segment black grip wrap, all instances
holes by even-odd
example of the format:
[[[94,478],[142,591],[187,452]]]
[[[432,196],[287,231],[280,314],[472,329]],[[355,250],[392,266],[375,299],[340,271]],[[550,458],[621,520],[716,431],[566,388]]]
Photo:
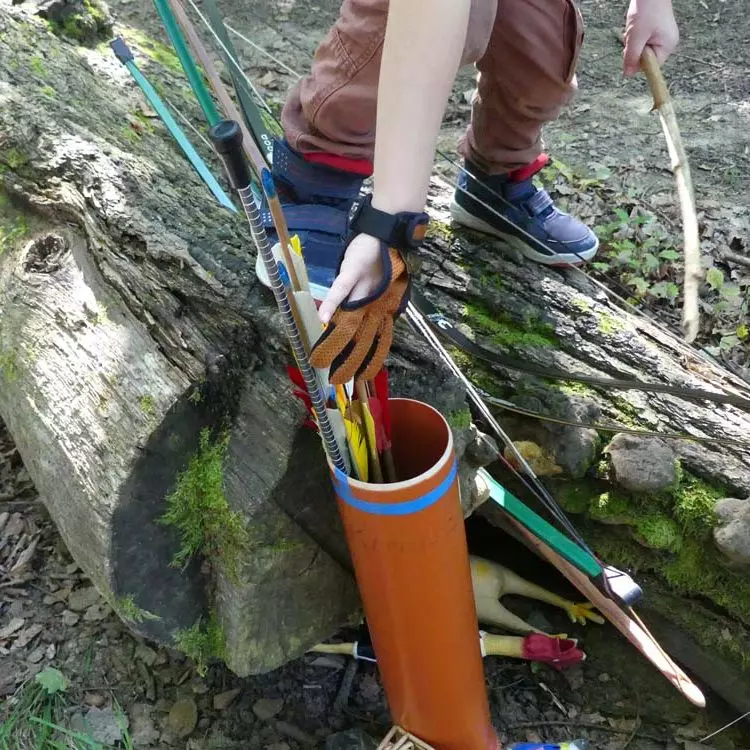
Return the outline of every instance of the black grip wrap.
[[[237,122],[232,120],[221,120],[212,126],[209,131],[210,138],[223,161],[233,187],[237,189],[244,189],[250,185],[251,179],[247,161],[242,148],[243,136],[240,128]]]

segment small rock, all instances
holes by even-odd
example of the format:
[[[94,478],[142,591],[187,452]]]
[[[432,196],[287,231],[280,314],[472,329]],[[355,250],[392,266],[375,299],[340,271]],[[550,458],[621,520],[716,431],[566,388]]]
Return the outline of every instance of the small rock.
[[[623,433],[618,433],[603,451],[609,454],[612,466],[614,481],[626,489],[636,492],[646,492],[651,493],[665,490],[674,485],[677,478],[677,464],[674,452],[665,442],[658,438],[637,436]]]
[[[742,500],[734,498],[726,498],[718,501],[714,509],[719,522],[713,531],[713,537],[717,548],[732,562],[741,565],[750,565],[750,499]]]
[[[171,732],[182,738],[186,737],[192,733],[197,725],[198,717],[197,705],[192,698],[184,698],[175,702],[170,710],[167,720],[167,724]]]
[[[157,660],[158,654],[155,650],[144,644],[139,643],[135,650],[135,654],[134,655],[135,659],[140,660],[148,666],[153,666]]]
[[[133,747],[138,748],[149,745],[156,744],[159,740],[160,734],[155,725],[152,715],[152,708],[148,704],[138,703],[133,705],[130,711],[131,719],[130,735],[132,740]]]
[[[10,517],[4,529],[4,536],[9,536],[11,537],[20,535],[24,530],[24,520],[21,513],[15,512]]]
[[[107,618],[111,611],[110,607],[105,603],[96,603],[87,608],[83,616],[83,620],[86,622],[98,622]]]
[[[76,625],[80,619],[80,615],[76,613],[69,610],[65,610],[62,614],[62,621],[64,625],[68,627],[72,627]]]
[[[308,734],[295,725],[284,721],[277,721],[275,725],[278,732],[294,739],[302,744],[313,746],[317,744],[317,740],[312,736]]]
[[[45,655],[47,660],[51,660],[55,658],[56,652],[56,647],[55,643],[49,643],[46,648]]]
[[[29,662],[33,664],[38,664],[44,658],[46,650],[46,646],[41,645],[37,647],[26,657]]]
[[[340,670],[344,669],[346,664],[344,657],[339,655],[326,655],[315,658],[311,663],[311,666],[316,667]]]
[[[105,745],[113,745],[122,740],[124,730],[128,729],[129,723],[127,716],[122,714],[118,715],[110,707],[103,709],[92,706],[84,716],[78,713],[71,718],[71,728],[75,731],[86,734],[94,740]]]
[[[74,590],[70,595],[68,602],[68,608],[76,612],[81,612],[86,610],[93,605],[99,602],[100,598],[99,592],[92,585]]]
[[[253,711],[258,718],[264,721],[270,720],[278,714],[283,709],[283,699],[272,699],[262,698],[255,702],[253,706]]]
[[[227,691],[223,692],[214,696],[213,701],[214,710],[227,710],[241,691],[241,687]]]
[[[376,750],[379,743],[360,729],[351,729],[344,731],[335,733],[328,736],[325,743],[325,750]]]
[[[606,673],[601,673],[598,677],[598,681],[604,683],[609,682],[610,680],[610,675]]]
[[[90,692],[85,694],[84,699],[87,704],[91,706],[99,708],[104,705],[106,701],[106,697],[100,693],[94,692]]]

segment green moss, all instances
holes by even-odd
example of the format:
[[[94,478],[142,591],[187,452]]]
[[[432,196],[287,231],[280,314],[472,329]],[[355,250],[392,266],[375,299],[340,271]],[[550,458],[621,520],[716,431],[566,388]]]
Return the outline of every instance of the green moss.
[[[70,39],[81,44],[95,46],[101,36],[111,33],[112,25],[101,3],[97,0],[83,0],[82,8],[68,14],[62,22],[51,21],[49,25],[52,31],[56,34]]]
[[[56,98],[57,94],[56,90],[52,86],[45,85],[40,89],[40,93],[44,96],[48,98]]]
[[[13,206],[5,194],[0,191],[0,257],[28,235],[29,231],[29,227],[25,216]]]
[[[524,324],[520,324],[504,313],[494,313],[481,303],[474,303],[466,306],[463,318],[475,331],[489,336],[494,343],[502,347],[506,347],[524,349],[532,347],[548,348],[557,346],[558,342],[553,327],[539,321],[527,320]]]
[[[135,130],[132,126],[127,125],[122,128],[120,132],[124,140],[130,144],[138,143],[141,139],[141,134]]]
[[[40,76],[46,75],[46,70],[43,59],[40,55],[36,54],[30,58],[29,62],[29,66],[34,73]]]
[[[189,657],[195,664],[197,672],[202,676],[206,674],[208,662],[214,659],[224,660],[226,656],[226,642],[223,630],[218,622],[214,611],[212,611],[204,627],[200,618],[191,628],[177,631],[174,636],[175,646]]]
[[[149,37],[138,30],[134,28],[127,28],[127,39],[138,47],[144,54],[163,66],[174,72],[181,73],[183,70],[179,59],[172,49],[158,41]]]
[[[589,514],[591,518],[605,523],[631,525],[636,523],[636,509],[630,497],[625,494],[613,489],[602,493],[592,499],[589,508]]]
[[[625,325],[621,321],[606,313],[601,313],[598,318],[598,330],[607,335],[611,335],[616,333],[625,329]]]
[[[180,548],[173,560],[173,565],[184,565],[197,553],[209,559],[222,562],[229,577],[236,577],[241,553],[247,543],[248,535],[241,516],[230,510],[224,493],[223,463],[230,436],[225,434],[211,444],[209,431],[206,427],[201,433],[199,451],[189,462],[186,470],[179,475],[174,489],[166,499],[167,510],[161,519],[162,523],[173,525],[178,529],[180,536]]]
[[[674,512],[677,519],[683,526],[685,530],[697,536],[707,536],[716,523],[715,508],[717,501],[726,495],[726,491],[711,485],[697,477],[686,474],[679,478],[676,486],[671,492],[674,502]]]
[[[663,515],[650,515],[638,520],[635,527],[637,535],[647,547],[672,552],[679,552],[682,546],[683,538],[677,525],[673,520]]]
[[[2,344],[0,342],[0,375],[9,383],[15,382],[17,380],[19,373],[18,359],[15,351],[2,348]]]
[[[457,430],[467,429],[472,423],[471,411],[467,408],[463,408],[452,412],[447,415],[447,421],[450,426]]]
[[[432,219],[429,223],[427,228],[426,235],[426,239],[439,239],[449,244],[455,239],[455,232],[451,224],[438,220]]]
[[[151,419],[155,416],[156,412],[156,407],[154,398],[151,395],[147,394],[139,397],[138,402],[141,409],[146,416]]]
[[[555,388],[566,395],[572,395],[592,398],[598,395],[596,391],[591,387],[583,383],[572,381],[561,381],[553,384]]]
[[[580,482],[565,482],[556,487],[554,495],[565,510],[570,513],[580,514],[587,511],[592,499],[593,490],[586,483]]]
[[[0,160],[9,170],[19,173],[25,165],[29,162],[29,157],[19,149],[15,147],[12,147],[0,153]]]
[[[572,306],[577,310],[583,313],[592,312],[592,307],[591,302],[588,298],[581,296],[575,296],[571,301]]]
[[[139,623],[145,620],[161,620],[159,616],[152,613],[137,606],[133,594],[128,594],[127,596],[117,599],[115,608],[119,611],[122,616],[135,622]]]

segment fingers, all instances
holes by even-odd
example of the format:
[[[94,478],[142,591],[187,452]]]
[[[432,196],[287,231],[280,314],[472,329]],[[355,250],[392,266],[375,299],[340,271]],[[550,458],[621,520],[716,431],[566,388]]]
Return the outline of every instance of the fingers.
[[[351,267],[344,269],[343,264],[341,271],[332,285],[326,297],[320,305],[318,312],[319,317],[323,324],[328,324],[339,305],[347,298],[354,288],[359,278],[355,268]]]
[[[640,70],[640,59],[644,49],[648,40],[648,35],[638,30],[631,29],[629,34],[626,29],[625,40],[624,58],[623,65],[624,75],[629,76],[635,75]]]

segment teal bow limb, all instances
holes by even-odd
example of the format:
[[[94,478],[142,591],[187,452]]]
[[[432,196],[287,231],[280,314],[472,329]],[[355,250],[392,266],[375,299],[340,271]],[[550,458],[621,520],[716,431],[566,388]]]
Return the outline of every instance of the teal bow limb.
[[[194,168],[209,188],[214,196],[220,204],[235,214],[237,209],[182,130],[156,91],[139,69],[134,61],[132,53],[123,40],[118,37],[110,45],[120,61],[125,65],[137,84],[179,145]]]
[[[490,491],[490,498],[506,512],[536,536],[543,541],[582,572],[594,578],[602,574],[603,570],[601,565],[593,556],[562,533],[525,505],[500,484],[484,469],[480,469],[478,473],[486,482]]]

